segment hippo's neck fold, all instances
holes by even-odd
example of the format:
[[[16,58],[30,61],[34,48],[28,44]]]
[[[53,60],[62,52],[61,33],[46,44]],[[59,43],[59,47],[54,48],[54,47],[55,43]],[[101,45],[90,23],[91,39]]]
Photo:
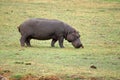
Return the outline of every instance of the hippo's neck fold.
[[[65,39],[67,39],[67,35],[74,32],[75,31],[77,31],[69,25],[64,23],[65,29],[64,28],[65,33],[64,37],[65,35]]]

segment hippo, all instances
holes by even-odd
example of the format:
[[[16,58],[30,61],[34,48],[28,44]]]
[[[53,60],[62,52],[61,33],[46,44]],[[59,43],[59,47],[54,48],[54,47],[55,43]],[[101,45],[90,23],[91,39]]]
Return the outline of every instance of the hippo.
[[[53,19],[36,18],[30,18],[32,19],[29,19],[25,21],[21,24],[18,27],[18,31],[19,31],[21,35],[20,42],[21,46],[24,47],[25,45],[25,44],[30,47],[31,46],[30,41],[32,39],[43,40],[47,40],[52,39],[51,43],[51,47],[55,47],[55,44],[58,40],[60,48],[64,48],[63,44],[64,40],[64,39],[71,43],[72,43],[72,45],[76,48],[84,47],[80,40],[80,35],[78,31],[77,31],[69,25],[59,20]]]

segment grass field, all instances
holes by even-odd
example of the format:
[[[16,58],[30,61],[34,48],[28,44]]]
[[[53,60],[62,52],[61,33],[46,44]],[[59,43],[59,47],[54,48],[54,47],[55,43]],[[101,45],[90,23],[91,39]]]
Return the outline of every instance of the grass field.
[[[54,75],[58,76],[64,80],[120,80],[120,0],[29,0],[0,0],[0,69],[10,70],[11,72],[11,76],[30,74],[29,73],[39,76]],[[21,35],[20,34],[17,29],[17,25],[18,26],[25,20],[31,18],[43,18],[58,19],[67,23],[74,27],[74,28],[80,32],[81,36],[81,40],[84,45],[85,49],[75,49],[71,44],[66,41],[64,42],[65,48],[63,49],[59,48],[58,43],[57,43],[55,48],[51,48],[50,45],[50,40],[45,41],[41,41],[33,40],[31,42],[33,47],[28,48],[30,47],[21,48],[20,45],[19,40]],[[93,64],[97,69],[90,68]]]

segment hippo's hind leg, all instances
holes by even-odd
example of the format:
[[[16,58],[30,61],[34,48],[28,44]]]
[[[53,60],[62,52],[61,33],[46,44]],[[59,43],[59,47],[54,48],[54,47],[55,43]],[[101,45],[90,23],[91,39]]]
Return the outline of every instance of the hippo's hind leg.
[[[26,46],[25,45],[25,42],[27,37],[24,35],[25,36],[21,36],[20,42],[22,47]]]
[[[32,39],[29,37],[25,39],[27,40],[25,42],[28,47],[31,47],[30,40]]]
[[[55,47],[55,42],[56,44],[57,39],[52,39],[51,43],[51,47]]]

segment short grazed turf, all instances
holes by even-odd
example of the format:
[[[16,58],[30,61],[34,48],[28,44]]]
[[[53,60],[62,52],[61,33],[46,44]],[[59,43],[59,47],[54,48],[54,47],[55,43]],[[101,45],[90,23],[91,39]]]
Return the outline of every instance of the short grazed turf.
[[[105,80],[115,80],[120,79],[120,1],[118,0],[30,0],[32,1],[24,0],[1,0],[0,3],[0,68],[1,68],[12,71],[12,75],[23,75],[31,73],[38,76],[47,75],[55,75],[59,76],[65,80],[83,80],[79,77],[81,76],[86,77],[84,78],[94,77]],[[58,43],[56,43],[56,47],[54,48],[50,47],[50,44],[51,40],[43,41],[33,40],[31,41],[32,47],[27,47],[21,48],[20,45],[19,40],[21,35],[20,34],[17,29],[17,25],[18,26],[25,20],[31,18],[41,18],[58,19],[65,22],[69,24],[81,33],[81,40],[84,45],[85,49],[75,49],[71,44],[66,41],[64,42],[65,48],[63,49],[59,48]],[[97,68],[95,69],[90,67],[93,65]]]

